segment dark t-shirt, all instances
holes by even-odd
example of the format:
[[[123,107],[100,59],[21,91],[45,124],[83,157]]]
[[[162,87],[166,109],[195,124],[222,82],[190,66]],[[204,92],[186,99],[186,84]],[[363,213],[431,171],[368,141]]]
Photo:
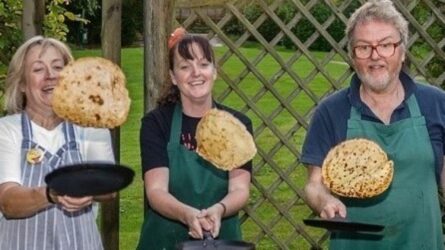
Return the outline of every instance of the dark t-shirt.
[[[168,104],[159,106],[144,116],[141,121],[140,138],[140,142],[142,166],[143,173],[153,168],[160,167],[169,167],[169,162],[167,150],[167,145],[170,138],[170,132],[175,105],[176,104]],[[182,129],[180,143],[190,150],[195,150],[196,146],[195,133],[197,125],[201,118],[190,117],[182,113]],[[251,134],[253,130],[251,120],[245,115],[226,106],[216,103],[217,108],[227,111],[232,114],[243,123]],[[251,172],[252,166],[252,160],[240,167]]]
[[[362,114],[362,119],[375,122],[381,122],[369,108],[366,104],[361,101],[359,93],[360,81],[355,74],[351,81],[350,87],[339,91],[327,98],[319,104],[312,118],[302,149],[302,155],[300,161],[305,164],[310,165],[321,166],[324,159],[330,149],[346,139],[347,131],[347,122],[350,116],[351,106],[354,106]],[[402,103],[392,113],[390,124],[410,117],[410,113],[407,107],[406,101],[411,95],[415,95],[421,113],[425,118],[428,132],[435,156],[436,170],[436,177],[438,178],[443,166],[443,159],[445,148],[445,92],[439,88],[429,85],[416,83],[406,74],[402,72],[399,77],[403,85],[405,92],[405,97]]]

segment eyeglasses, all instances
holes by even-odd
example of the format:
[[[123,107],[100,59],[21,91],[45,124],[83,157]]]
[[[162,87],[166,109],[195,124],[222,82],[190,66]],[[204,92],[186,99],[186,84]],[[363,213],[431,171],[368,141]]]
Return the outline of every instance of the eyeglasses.
[[[375,45],[361,45],[353,47],[354,56],[357,58],[362,59],[367,59],[371,56],[373,51],[376,50],[377,54],[382,57],[385,58],[391,57],[395,53],[395,49],[402,43],[401,39],[399,42],[393,43],[386,43]]]

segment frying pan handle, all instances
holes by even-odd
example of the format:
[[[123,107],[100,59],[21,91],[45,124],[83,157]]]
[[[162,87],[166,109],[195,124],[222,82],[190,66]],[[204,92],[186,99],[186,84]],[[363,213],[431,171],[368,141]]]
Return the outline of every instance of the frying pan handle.
[[[203,231],[203,237],[205,241],[210,241],[214,240],[214,239],[210,231],[204,230]]]
[[[342,216],[338,213],[336,213],[334,217],[333,216],[332,220],[337,221],[349,221],[345,218],[341,217]]]

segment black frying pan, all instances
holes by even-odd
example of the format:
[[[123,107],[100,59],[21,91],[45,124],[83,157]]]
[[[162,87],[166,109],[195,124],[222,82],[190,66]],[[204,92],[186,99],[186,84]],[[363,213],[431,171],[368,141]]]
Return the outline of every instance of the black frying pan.
[[[304,219],[303,221],[305,225],[322,228],[326,229],[330,231],[339,231],[362,232],[379,232],[383,230],[385,226],[381,225],[350,221],[346,219],[337,216],[337,217],[330,219]]]
[[[99,195],[116,192],[128,186],[133,181],[134,171],[126,166],[108,163],[80,163],[82,164],[77,164],[65,166],[59,168],[50,173],[45,177],[45,181],[48,187],[52,189],[60,195],[66,195],[74,197],[91,196]]]
[[[254,244],[242,241],[228,240],[215,240],[209,232],[204,232],[204,240],[195,240],[183,242],[176,245],[176,250],[214,250],[219,249],[219,250],[223,249],[238,250],[255,250]]]

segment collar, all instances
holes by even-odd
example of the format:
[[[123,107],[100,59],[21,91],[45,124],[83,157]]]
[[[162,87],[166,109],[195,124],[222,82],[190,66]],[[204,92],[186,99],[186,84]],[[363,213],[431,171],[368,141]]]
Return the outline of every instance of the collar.
[[[355,72],[351,79],[350,89],[348,94],[348,98],[352,106],[356,107],[360,110],[364,107],[366,106],[362,101],[360,98],[359,88],[360,89],[361,82],[356,73]],[[405,103],[408,98],[415,92],[416,88],[416,84],[412,78],[407,74],[405,72],[401,71],[399,75],[399,78],[403,86],[405,93],[404,99],[401,106],[405,106]]]

